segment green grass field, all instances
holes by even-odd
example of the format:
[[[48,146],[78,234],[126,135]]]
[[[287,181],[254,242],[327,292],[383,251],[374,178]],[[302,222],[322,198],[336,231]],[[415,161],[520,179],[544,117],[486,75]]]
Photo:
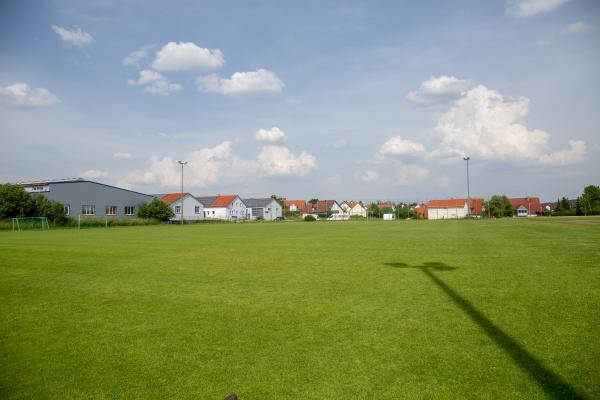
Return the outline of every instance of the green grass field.
[[[485,221],[428,221],[230,224],[181,226],[157,226],[39,232],[0,232],[0,398],[158,398],[221,399],[231,391],[244,399],[563,398],[600,398],[600,218],[534,219]]]

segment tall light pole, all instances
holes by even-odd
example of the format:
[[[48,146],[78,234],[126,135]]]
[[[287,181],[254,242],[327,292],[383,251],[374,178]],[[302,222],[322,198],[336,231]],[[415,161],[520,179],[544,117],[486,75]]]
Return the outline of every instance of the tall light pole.
[[[471,214],[471,210],[470,191],[469,172],[469,163],[470,157],[466,156],[468,157],[464,157],[463,160],[466,161],[467,184],[467,188],[468,198],[467,197],[468,203],[468,215],[470,218]]]
[[[184,224],[184,201],[183,182],[183,167],[189,162],[185,161],[178,161],[178,162],[181,166],[181,210],[180,208],[181,214],[181,224]]]

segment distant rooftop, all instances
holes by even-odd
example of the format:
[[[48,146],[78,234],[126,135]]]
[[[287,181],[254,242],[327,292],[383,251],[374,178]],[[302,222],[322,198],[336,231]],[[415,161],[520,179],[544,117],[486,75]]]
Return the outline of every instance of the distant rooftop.
[[[76,177],[72,178],[50,179],[43,180],[23,181],[16,182],[16,184],[23,185],[39,185],[43,184],[56,183],[73,182],[86,181],[86,179],[79,177]]]

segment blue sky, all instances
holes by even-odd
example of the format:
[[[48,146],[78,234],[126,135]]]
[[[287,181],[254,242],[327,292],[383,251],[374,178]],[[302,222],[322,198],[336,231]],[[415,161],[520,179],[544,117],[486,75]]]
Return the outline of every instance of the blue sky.
[[[472,195],[540,196],[545,200],[578,195],[586,184],[598,184],[600,165],[600,94],[597,77],[600,70],[600,3],[592,0],[529,0],[521,1],[350,2],[187,2],[97,1],[1,2],[0,7],[0,182],[80,176],[151,193],[179,190],[178,160],[186,160],[186,189],[195,194],[239,193],[243,196],[281,195],[290,198],[324,198],[370,200],[418,200],[466,196],[464,155],[470,156]]]

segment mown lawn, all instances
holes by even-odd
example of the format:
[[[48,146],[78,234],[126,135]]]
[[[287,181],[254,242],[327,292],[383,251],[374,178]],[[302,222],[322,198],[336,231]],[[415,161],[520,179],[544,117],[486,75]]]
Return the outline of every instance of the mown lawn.
[[[0,398],[158,398],[221,399],[233,391],[244,399],[553,398],[600,398],[600,218],[540,218],[520,220],[275,223],[137,227],[39,232],[0,232]]]

